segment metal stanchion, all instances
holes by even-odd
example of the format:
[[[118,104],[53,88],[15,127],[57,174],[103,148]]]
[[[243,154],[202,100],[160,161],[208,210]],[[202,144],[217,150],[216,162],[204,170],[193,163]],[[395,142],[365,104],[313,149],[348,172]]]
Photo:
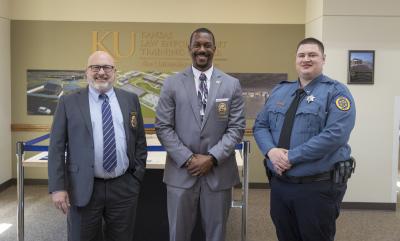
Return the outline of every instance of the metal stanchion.
[[[241,208],[242,213],[241,228],[241,241],[246,241],[247,229],[247,214],[248,192],[248,174],[249,172],[248,161],[250,149],[250,142],[248,141],[243,141],[241,145],[241,154],[243,162],[243,166],[242,173],[243,177],[241,195],[241,199],[236,201],[233,197],[233,191],[232,194],[232,203],[231,207],[236,208]]]
[[[23,165],[24,155],[24,143],[22,142],[17,142],[16,144],[17,166],[17,188],[18,198],[17,219],[17,236],[18,234],[17,240],[20,241],[24,241],[24,169]]]
[[[242,198],[243,198],[242,203],[242,228],[241,239],[242,241],[246,241],[247,229],[247,216],[248,196],[248,173],[249,175],[248,161],[250,150],[250,142],[248,141],[244,141],[243,144],[243,173],[243,187],[242,189],[243,193]]]

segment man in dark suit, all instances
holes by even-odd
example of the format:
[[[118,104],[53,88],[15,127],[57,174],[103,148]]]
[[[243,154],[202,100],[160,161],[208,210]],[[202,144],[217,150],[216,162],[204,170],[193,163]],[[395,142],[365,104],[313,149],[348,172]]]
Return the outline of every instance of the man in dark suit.
[[[212,61],[216,49],[214,36],[210,30],[201,28],[194,31],[191,36],[189,46],[189,52],[192,58],[192,65],[185,70],[165,80],[156,112],[156,122],[155,126],[158,138],[167,151],[166,164],[164,174],[164,181],[167,185],[167,200],[170,236],[170,241],[189,241],[197,216],[197,209],[199,205],[204,230],[207,241],[225,241],[226,223],[231,203],[231,189],[234,185],[239,183],[238,169],[235,158],[235,145],[241,142],[245,129],[244,103],[239,81],[214,67]]]
[[[117,75],[113,58],[107,52],[98,51],[89,56],[86,77],[89,85],[75,93],[60,98],[54,117],[50,138],[48,165],[49,183],[49,191],[55,206],[68,216],[68,241],[99,241],[103,233],[105,241],[131,241],[133,237],[135,216],[140,186],[145,170],[145,165],[147,156],[145,135],[140,105],[137,95],[112,87]]]

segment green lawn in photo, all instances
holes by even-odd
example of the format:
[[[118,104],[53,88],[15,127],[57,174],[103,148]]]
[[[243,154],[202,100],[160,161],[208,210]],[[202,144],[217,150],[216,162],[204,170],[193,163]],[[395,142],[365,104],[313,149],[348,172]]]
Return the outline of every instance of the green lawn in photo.
[[[141,109],[143,117],[146,118],[153,118],[154,120],[155,116],[155,112],[152,110],[143,105],[141,105]]]
[[[160,89],[155,88],[153,87],[149,84],[145,82],[140,81],[139,83],[139,81],[135,83],[137,86],[149,91],[158,95],[160,95]]]

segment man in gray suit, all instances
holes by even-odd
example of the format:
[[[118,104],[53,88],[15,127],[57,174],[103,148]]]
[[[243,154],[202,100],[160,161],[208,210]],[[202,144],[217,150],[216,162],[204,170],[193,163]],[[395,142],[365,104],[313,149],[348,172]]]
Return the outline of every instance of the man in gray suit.
[[[68,216],[68,241],[95,241],[102,240],[103,232],[105,241],[131,241],[133,237],[134,223],[141,181],[144,174],[147,155],[145,134],[139,101],[136,95],[112,87],[116,77],[116,71],[113,58],[107,53],[102,51],[96,51],[89,57],[86,75],[88,86],[72,94],[60,98],[54,117],[50,138],[48,165],[49,183],[49,191],[55,206]]]
[[[165,80],[156,112],[156,122],[155,126],[157,135],[167,152],[164,180],[167,186],[167,201],[170,236],[170,241],[189,241],[196,220],[198,207],[201,215],[203,227],[207,241],[225,241],[226,226],[231,200],[231,187],[239,183],[238,169],[235,158],[235,145],[241,142],[245,128],[244,105],[240,84],[238,80],[215,68],[212,63],[214,53],[216,49],[214,36],[208,29],[200,28],[193,32],[190,39],[189,50],[192,60],[192,66],[183,71]]]

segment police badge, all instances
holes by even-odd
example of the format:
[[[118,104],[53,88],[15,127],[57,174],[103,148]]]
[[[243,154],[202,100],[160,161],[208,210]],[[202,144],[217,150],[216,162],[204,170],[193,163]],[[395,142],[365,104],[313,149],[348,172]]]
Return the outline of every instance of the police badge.
[[[136,117],[137,113],[135,112],[131,112],[130,115],[130,120],[131,126],[132,128],[136,128],[137,126],[137,119]]]
[[[216,105],[217,115],[219,119],[227,119],[228,117],[228,104],[227,106],[228,99],[226,98],[224,99],[216,99]]]
[[[222,103],[218,103],[218,107],[216,108],[218,108],[218,112],[219,116],[223,116],[227,115],[227,107],[225,102],[220,102]]]

